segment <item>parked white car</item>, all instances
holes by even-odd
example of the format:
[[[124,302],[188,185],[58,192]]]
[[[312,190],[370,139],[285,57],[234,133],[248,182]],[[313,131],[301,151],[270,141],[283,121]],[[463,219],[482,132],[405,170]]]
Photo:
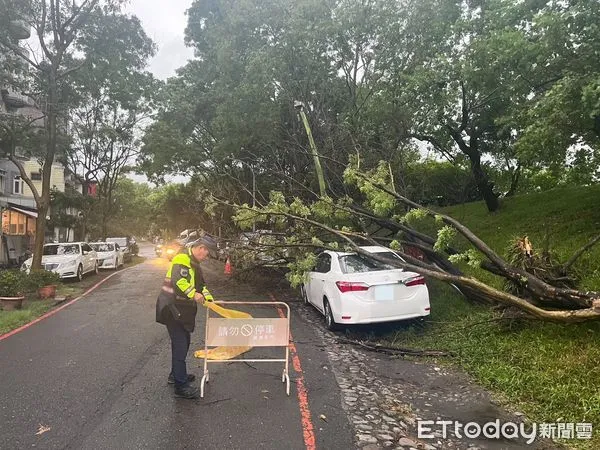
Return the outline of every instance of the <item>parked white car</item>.
[[[88,244],[97,252],[98,267],[102,269],[116,269],[122,266],[124,262],[124,255],[120,248],[119,244],[111,242],[96,242]]]
[[[106,242],[110,242],[118,244],[121,252],[123,256],[124,262],[129,262],[132,258],[129,245],[130,245],[129,239],[126,237],[110,237],[106,238]]]
[[[97,253],[86,242],[75,242],[73,243],[56,243],[44,245],[42,260],[42,265],[45,270],[56,272],[62,278],[77,278],[80,282],[85,274],[91,272],[98,273]],[[29,272],[31,268],[32,258],[28,258],[22,266],[22,270]]]
[[[318,256],[315,271],[308,273],[308,280],[301,288],[305,302],[312,304],[324,315],[327,328],[334,330],[340,324],[363,324],[393,321],[424,317],[430,314],[429,293],[424,279],[421,275],[388,265],[356,253],[325,251]],[[388,248],[376,246],[367,246],[360,249],[388,258],[400,258]]]

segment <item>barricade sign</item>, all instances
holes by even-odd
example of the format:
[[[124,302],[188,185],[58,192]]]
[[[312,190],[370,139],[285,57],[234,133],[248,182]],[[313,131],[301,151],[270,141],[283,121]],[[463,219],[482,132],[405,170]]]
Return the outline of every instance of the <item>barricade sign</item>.
[[[204,397],[204,388],[210,377],[207,365],[217,363],[246,362],[261,363],[265,362],[276,363],[283,363],[282,382],[286,384],[286,394],[290,394],[289,362],[290,310],[288,305],[283,302],[258,302],[216,301],[215,304],[227,306],[232,305],[259,305],[285,309],[287,317],[254,318],[247,314],[240,314],[235,318],[223,318],[211,317],[210,313],[213,308],[206,307],[206,319],[204,352],[199,352],[203,355],[204,363],[203,376],[200,383],[201,397]],[[232,348],[232,355],[237,356],[253,347],[285,347],[285,354],[281,358],[239,359],[232,358],[214,359],[209,357],[210,353],[209,347],[217,347],[222,348],[226,351],[228,347]]]

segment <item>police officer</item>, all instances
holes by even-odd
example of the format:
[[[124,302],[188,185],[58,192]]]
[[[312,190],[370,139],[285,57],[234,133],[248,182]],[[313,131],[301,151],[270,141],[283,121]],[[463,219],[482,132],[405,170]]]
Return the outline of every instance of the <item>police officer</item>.
[[[172,360],[171,372],[168,378],[168,383],[175,385],[175,396],[190,399],[199,397],[199,389],[190,383],[195,380],[195,375],[187,373],[186,364],[186,359],[190,344],[190,333],[195,329],[195,318],[197,311],[197,302],[203,305],[208,301],[213,301],[213,297],[206,287],[199,263],[209,256],[209,250],[215,250],[216,244],[212,239],[205,237],[193,242],[189,248],[185,248],[173,258],[157,300],[156,309],[156,321],[166,326],[171,340]]]

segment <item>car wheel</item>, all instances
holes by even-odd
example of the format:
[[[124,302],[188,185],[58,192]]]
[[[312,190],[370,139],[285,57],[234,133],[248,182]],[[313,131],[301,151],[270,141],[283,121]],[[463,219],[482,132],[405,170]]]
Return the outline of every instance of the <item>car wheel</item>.
[[[337,330],[338,326],[334,319],[331,308],[327,299],[324,299],[324,303],[323,304],[324,308],[325,320],[326,326],[328,330],[333,331]]]
[[[95,264],[94,273],[97,275],[99,272],[98,262],[96,260]]]
[[[301,292],[301,296],[304,302],[304,303],[308,305],[310,303],[307,295],[305,286],[303,284],[300,288]]]
[[[76,276],[77,280],[81,282],[83,279],[83,266],[80,264],[78,267],[77,271],[77,275]]]

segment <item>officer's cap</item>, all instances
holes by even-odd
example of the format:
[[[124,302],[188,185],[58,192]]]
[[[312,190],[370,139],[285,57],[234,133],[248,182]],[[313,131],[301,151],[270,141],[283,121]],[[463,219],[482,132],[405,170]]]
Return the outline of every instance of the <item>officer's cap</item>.
[[[215,250],[217,249],[217,245],[215,240],[210,237],[206,236],[205,236],[193,241],[190,245],[190,247],[203,246],[208,249]]]

